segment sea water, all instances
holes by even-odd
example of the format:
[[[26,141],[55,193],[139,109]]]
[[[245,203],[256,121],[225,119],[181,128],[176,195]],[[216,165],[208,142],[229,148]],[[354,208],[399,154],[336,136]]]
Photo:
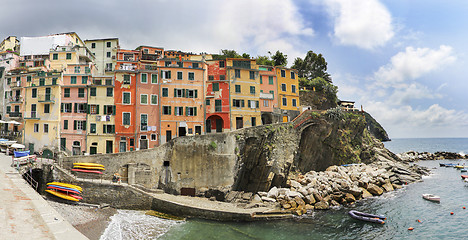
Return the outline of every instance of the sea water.
[[[325,211],[315,211],[304,216],[285,221],[233,223],[199,220],[190,220],[183,222],[172,221],[146,215],[139,211],[127,211],[121,210],[111,219],[111,223],[100,239],[254,239],[425,239],[462,239],[468,236],[468,228],[464,226],[468,215],[468,202],[468,184],[461,180],[461,172],[454,168],[439,167],[439,162],[468,163],[466,160],[441,160],[439,161],[421,161],[416,164],[430,168],[432,172],[429,176],[424,177],[422,182],[414,183],[406,186],[402,189],[360,201],[354,206]],[[386,147],[396,153],[404,152],[412,150],[423,152],[447,151],[468,153],[468,139],[395,139],[391,142],[385,143]],[[358,221],[349,217],[347,213],[350,209],[387,216],[386,223],[382,225]],[[423,193],[438,194],[441,198],[441,203],[432,203],[421,198]],[[413,227],[412,231],[407,229]]]

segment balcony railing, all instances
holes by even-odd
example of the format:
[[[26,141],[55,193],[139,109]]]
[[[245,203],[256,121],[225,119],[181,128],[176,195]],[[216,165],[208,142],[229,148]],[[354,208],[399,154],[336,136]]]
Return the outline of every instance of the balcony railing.
[[[21,96],[13,96],[9,98],[10,103],[19,103],[23,102],[23,97]]]
[[[141,60],[157,61],[158,60],[160,56],[159,55],[151,54],[142,54]]]
[[[274,99],[274,95],[271,93],[262,93],[261,91],[260,95],[260,99],[268,99],[272,100]]]
[[[24,114],[24,118],[27,119],[39,119],[39,116],[38,116],[36,111],[30,111],[32,112],[27,112]]]
[[[117,70],[123,70],[132,71],[136,70],[136,66],[134,65],[120,65],[119,69]]]
[[[143,63],[142,68],[146,70],[150,70],[157,71],[158,69],[159,68],[155,65],[144,64]]]
[[[10,112],[9,114],[10,118],[21,118],[22,116],[22,112]]]
[[[10,83],[10,88],[16,88],[21,87],[21,81],[15,81]]]
[[[39,95],[38,98],[38,102],[47,102],[54,103],[55,101],[54,95],[50,94],[41,94],[43,95]]]

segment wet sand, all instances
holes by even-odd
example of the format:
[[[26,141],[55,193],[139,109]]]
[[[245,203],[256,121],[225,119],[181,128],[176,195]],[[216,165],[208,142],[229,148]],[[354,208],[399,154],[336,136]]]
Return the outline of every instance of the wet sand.
[[[56,202],[51,200],[47,200],[50,206],[51,206],[58,212],[73,226],[79,231],[91,240],[98,240],[104,232],[110,222],[110,217],[117,213],[116,209],[110,207],[102,209],[92,207],[75,205]]]

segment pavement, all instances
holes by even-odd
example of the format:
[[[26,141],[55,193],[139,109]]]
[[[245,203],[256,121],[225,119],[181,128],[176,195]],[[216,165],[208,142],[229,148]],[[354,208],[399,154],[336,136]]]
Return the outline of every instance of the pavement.
[[[48,204],[44,198],[31,187],[14,168],[10,166],[12,160],[11,156],[0,153],[0,240],[6,239],[10,240],[37,239],[77,240],[88,239],[68,222],[54,209]]]

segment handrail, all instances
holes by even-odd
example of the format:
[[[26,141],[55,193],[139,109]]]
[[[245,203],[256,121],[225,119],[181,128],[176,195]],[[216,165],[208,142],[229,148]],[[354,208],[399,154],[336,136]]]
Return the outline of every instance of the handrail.
[[[23,175],[25,179],[29,184],[30,185],[37,191],[38,186],[38,182],[32,177],[32,168],[30,168],[29,171],[28,171]]]

